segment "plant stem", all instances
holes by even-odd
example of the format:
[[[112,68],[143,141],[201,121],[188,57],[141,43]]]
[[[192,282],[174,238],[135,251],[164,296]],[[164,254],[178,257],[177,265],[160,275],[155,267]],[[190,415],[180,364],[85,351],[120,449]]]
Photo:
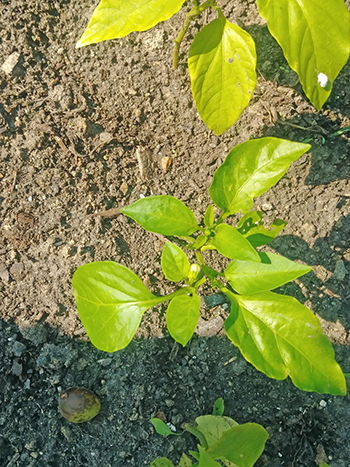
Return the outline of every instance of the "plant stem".
[[[202,5],[198,5],[198,1],[193,1],[194,5],[192,9],[187,15],[185,19],[184,24],[178,36],[175,40],[174,50],[173,57],[173,69],[176,70],[178,66],[179,52],[181,43],[189,27],[191,22],[204,11],[209,8],[217,6],[216,0],[206,0]]]

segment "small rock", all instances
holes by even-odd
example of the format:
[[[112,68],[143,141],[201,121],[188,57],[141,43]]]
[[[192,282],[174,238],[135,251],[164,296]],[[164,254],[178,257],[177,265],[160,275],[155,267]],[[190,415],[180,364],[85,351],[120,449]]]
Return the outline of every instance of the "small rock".
[[[340,258],[337,262],[336,260],[335,270],[334,271],[333,278],[339,281],[343,281],[347,272],[344,263]]]
[[[202,337],[210,337],[214,336],[219,333],[219,331],[223,328],[224,322],[224,320],[219,316],[215,316],[217,317],[212,318],[207,321],[201,318],[199,318],[198,324],[195,331],[198,336]]]
[[[103,132],[99,134],[99,138],[101,143],[105,143],[110,142],[113,138],[113,137],[110,133],[106,132]]]
[[[10,268],[10,273],[13,280],[17,281],[21,281],[24,277],[25,276],[24,265],[22,262],[20,262],[13,264]]]
[[[170,399],[166,399],[165,401],[165,405],[166,403],[167,407],[171,407],[174,406],[175,402],[174,401]]]
[[[161,160],[161,166],[164,172],[167,172],[172,164],[172,158],[168,156],[167,157],[163,157]]]
[[[8,283],[9,281],[9,273],[7,269],[5,264],[1,262],[0,265],[0,279],[4,282]]]
[[[22,368],[23,370],[22,363],[21,365],[18,361],[18,359],[15,359],[11,368],[11,371],[14,375],[19,376],[22,374]]]
[[[15,341],[13,344],[12,350],[13,354],[17,357],[21,357],[26,349],[26,346],[22,343],[18,341]]]
[[[128,189],[129,189],[128,185],[125,180],[124,180],[120,186],[119,188],[120,190],[124,195],[124,196],[128,193]]]
[[[3,64],[1,68],[2,71],[9,75],[10,75],[17,64],[19,60],[20,56],[20,54],[19,52],[15,52],[10,55],[7,58]]]
[[[267,203],[263,203],[261,206],[261,207],[264,212],[272,210],[273,207],[271,203],[265,202]]]

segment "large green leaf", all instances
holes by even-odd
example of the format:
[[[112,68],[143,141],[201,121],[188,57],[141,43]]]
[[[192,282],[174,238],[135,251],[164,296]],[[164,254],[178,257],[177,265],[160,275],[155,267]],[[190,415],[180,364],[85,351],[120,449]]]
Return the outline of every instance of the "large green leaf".
[[[291,162],[296,160],[302,155],[309,150],[311,146],[307,144],[297,143],[286,140],[269,137],[254,140],[250,140],[233,148],[222,165],[215,171],[212,183],[209,190],[210,196],[216,205],[223,210],[226,215],[233,214],[240,211],[245,212],[249,211],[252,207],[253,203],[253,198],[262,194],[274,185],[286,172]]]
[[[263,245],[269,244],[280,232],[288,223],[280,219],[275,219],[273,223],[267,228],[264,225],[263,219],[264,212],[260,211],[250,211],[243,216],[240,220],[237,225],[237,230],[256,248]]]
[[[340,367],[334,359],[334,351],[329,341],[322,331],[319,321],[310,310],[291,297],[268,292],[246,296],[237,296],[226,290],[226,294],[231,300],[231,313],[225,323],[225,328],[228,336],[241,351],[244,357],[258,369],[270,377],[280,380],[290,376],[294,384],[302,390],[339,395],[346,394],[345,378]]]
[[[124,214],[135,220],[139,224],[146,230],[160,234],[165,235],[183,236],[190,235],[199,229],[196,221],[193,212],[179,200],[174,197],[166,195],[160,195],[141,199],[130,205],[120,210]]]
[[[249,103],[256,85],[256,58],[255,45],[251,36],[238,26],[230,23],[219,10],[219,17],[203,28],[197,33],[190,47],[188,63],[191,82],[192,93],[200,116],[210,129],[219,136],[225,131],[236,121]]]
[[[285,257],[271,253],[259,253],[262,262],[233,260],[228,266],[225,271],[225,276],[228,280],[235,291],[241,294],[250,294],[259,293],[274,289],[311,271],[311,267],[291,261]]]
[[[187,278],[190,268],[189,260],[184,252],[176,245],[168,241],[165,246],[162,253],[161,262],[162,269],[167,279],[171,281],[177,282]]]
[[[192,296],[184,295],[177,296],[170,301],[166,314],[166,319],[168,330],[173,339],[185,346],[192,336],[198,322],[200,311],[200,299],[195,293]]]
[[[212,446],[214,444],[221,438],[222,434],[230,430],[234,426],[238,425],[234,420],[225,416],[205,415],[196,418],[196,429],[201,432],[204,436],[206,440],[208,447]]]
[[[207,454],[212,458],[223,461],[227,465],[232,465],[225,462],[226,461],[233,463],[238,467],[252,467],[258,459],[264,450],[265,444],[268,438],[268,433],[262,426],[254,423],[247,423],[241,425],[235,426],[228,431],[226,431],[216,443],[209,447]]]
[[[248,240],[243,237],[235,228],[226,224],[220,224],[216,229],[216,234],[209,244],[213,245],[222,255],[232,259],[234,258],[246,261],[261,261],[258,252],[253,247]]]
[[[86,30],[76,46],[76,48],[110,39],[119,38],[123,37],[133,31],[144,31],[151,28],[160,22],[165,21],[180,10],[184,0],[174,0],[170,1],[166,0],[101,0],[94,12]]]
[[[73,293],[75,297],[80,318],[93,345],[99,349],[108,352],[114,352],[127,346],[138,328],[144,312],[149,308],[159,303],[163,300],[149,292],[137,275],[124,266],[111,261],[85,264],[79,267],[73,275]]]
[[[260,15],[268,21],[268,28],[280,45],[291,68],[298,73],[304,92],[319,111],[330,94],[333,82],[342,68],[348,60],[350,51],[350,15],[343,0],[257,0]],[[327,77],[329,81],[327,85]]]
[[[198,448],[199,452],[199,456],[198,467],[221,467],[221,464],[217,463],[211,456],[209,456],[207,452],[199,445]]]

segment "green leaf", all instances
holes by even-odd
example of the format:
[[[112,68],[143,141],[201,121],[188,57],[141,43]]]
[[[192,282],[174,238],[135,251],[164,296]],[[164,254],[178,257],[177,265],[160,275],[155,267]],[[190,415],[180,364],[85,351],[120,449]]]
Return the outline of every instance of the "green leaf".
[[[350,47],[349,35],[350,31],[350,15],[343,0],[293,0],[257,0],[260,15],[268,21],[268,27],[270,32],[280,45],[291,68],[298,73],[304,92],[319,111],[330,94],[333,82],[342,68],[346,63],[349,57]],[[329,83],[324,84],[319,76],[320,72],[328,78]]]
[[[170,2],[167,0],[135,0],[131,1],[119,0],[101,0],[94,12],[86,30],[76,45],[77,48],[110,39],[119,38],[123,37],[133,31],[144,31],[151,28],[160,22],[168,20],[172,16],[180,10],[184,0],[173,0]]]
[[[159,195],[141,199],[130,205],[120,210],[124,214],[133,219],[146,230],[152,232],[164,235],[185,236],[190,235],[200,229],[195,219],[193,212],[179,200],[174,197],[166,195]]]
[[[235,258],[248,261],[256,261],[260,262],[260,258],[258,253],[248,241],[233,227],[226,224],[220,224],[216,229],[216,234],[210,243],[212,245],[223,255],[230,259]]]
[[[192,93],[200,116],[206,124],[215,134],[220,135],[236,122],[243,111],[249,103],[256,85],[256,58],[255,45],[251,36],[238,26],[230,23],[219,10],[219,17],[200,30],[195,37],[190,47],[188,63],[191,82]]]
[[[188,249],[192,250],[201,248],[207,241],[208,239],[209,238],[205,235],[200,234],[196,239],[195,242],[187,246],[187,250]]]
[[[164,457],[160,458],[159,458],[155,460],[154,460],[150,466],[151,467],[175,467],[173,463],[168,459]]]
[[[225,432],[230,430],[234,426],[238,425],[235,421],[230,418],[225,416],[206,415],[195,418],[197,423],[196,430],[204,435],[208,448],[209,447],[217,442]]]
[[[223,210],[226,215],[234,214],[240,211],[245,212],[249,211],[253,205],[253,198],[262,194],[274,185],[286,172],[291,162],[296,160],[302,155],[310,149],[310,145],[269,137],[254,140],[250,140],[233,148],[226,158],[225,162],[215,171],[212,183],[209,190],[210,196],[214,203]]]
[[[233,463],[238,467],[252,467],[258,459],[264,450],[265,444],[268,438],[268,433],[262,426],[254,423],[248,423],[236,426],[235,426],[224,433],[219,440],[208,449],[207,454],[212,458],[222,460],[225,464],[225,460]]]
[[[264,213],[261,211],[252,211],[245,214],[239,221],[237,226],[237,230],[252,244],[254,248],[264,245],[269,244],[281,231],[288,223],[280,219],[275,219],[273,223],[266,229],[262,220]]]
[[[217,461],[216,463],[213,458],[207,454],[207,453],[199,444],[198,448],[199,452],[199,458],[198,467],[221,467],[221,463],[220,465]]]
[[[213,408],[213,415],[215,415],[222,416],[224,412],[224,402],[223,398],[218,398],[215,402]]]
[[[176,435],[176,433],[173,433],[171,429],[161,420],[158,418],[151,418],[150,421],[154,427],[157,433],[161,435],[166,437],[170,435]]]
[[[225,271],[225,276],[235,291],[241,294],[255,294],[274,289],[311,271],[313,268],[302,264],[296,263],[282,256],[271,253],[261,253],[260,251],[259,255],[261,259],[260,263],[249,261],[234,260],[228,266]]]
[[[185,346],[191,338],[198,322],[200,310],[200,299],[195,293],[191,296],[187,295],[181,295],[174,298],[170,301],[166,314],[166,319],[168,330],[173,339]]]
[[[99,349],[108,352],[113,352],[125,348],[130,342],[140,324],[144,312],[149,308],[161,302],[162,298],[156,296],[149,292],[137,275],[124,266],[111,261],[85,264],[79,267],[73,275],[73,293],[75,297],[80,318],[93,345]]]
[[[270,292],[244,296],[235,295],[226,289],[225,294],[231,299],[232,311],[225,323],[225,328],[228,336],[240,350],[245,358],[261,371],[271,378],[281,380],[289,376],[297,387],[305,391],[312,391],[337,395],[346,395],[345,379],[341,369],[334,358],[334,351],[328,339],[323,333],[319,322],[312,312],[292,297],[277,294]]]
[[[190,266],[189,261],[186,255],[179,247],[172,243],[168,242],[165,246],[162,253],[161,262],[161,266],[163,271],[166,278],[171,281],[178,282],[188,277]]]
[[[209,204],[205,213],[203,221],[204,221],[204,225],[209,228],[210,228],[213,226],[214,222],[214,209],[212,205],[210,203],[210,206]]]
[[[189,458],[184,452],[182,455],[179,463],[179,467],[191,467],[193,466],[192,462]]]

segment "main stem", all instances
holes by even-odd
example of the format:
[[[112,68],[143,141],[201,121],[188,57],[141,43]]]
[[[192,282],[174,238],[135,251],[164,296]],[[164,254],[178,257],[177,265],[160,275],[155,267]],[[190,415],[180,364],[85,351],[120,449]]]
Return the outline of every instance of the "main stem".
[[[191,22],[204,11],[209,8],[217,6],[216,0],[206,0],[203,4],[198,6],[196,2],[194,2],[194,6],[190,12],[187,15],[185,19],[184,24],[178,36],[175,40],[174,50],[173,57],[173,69],[176,70],[178,66],[178,62],[180,46],[183,39],[189,27]]]

